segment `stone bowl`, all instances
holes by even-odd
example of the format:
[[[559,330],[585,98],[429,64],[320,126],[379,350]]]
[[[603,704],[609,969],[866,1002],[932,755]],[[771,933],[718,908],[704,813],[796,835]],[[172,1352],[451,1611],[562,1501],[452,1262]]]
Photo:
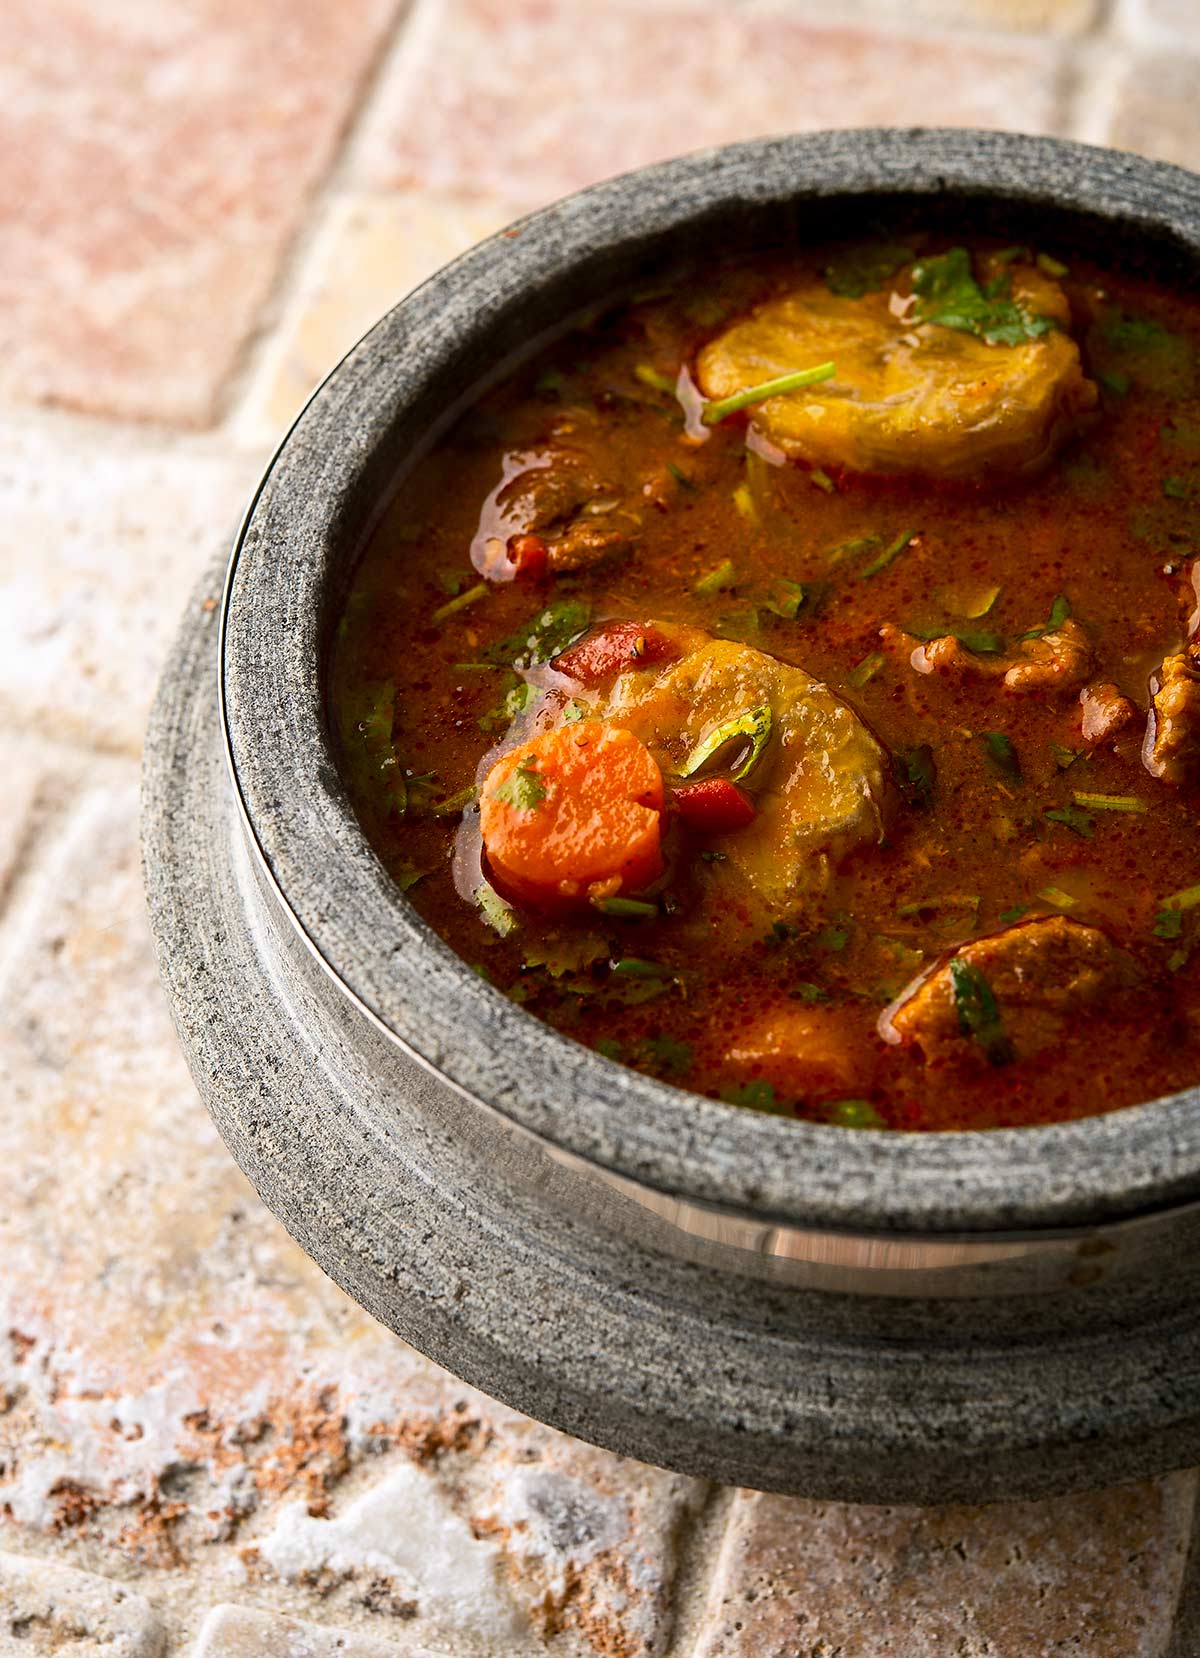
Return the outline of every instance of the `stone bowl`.
[[[215,571],[192,606],[163,679],[146,749],[144,836],[147,886],[164,979],[196,1081],[236,1159],[296,1239],[360,1304],[457,1375],[544,1421],[622,1453],[725,1482],[843,1500],[932,1502],[1045,1495],[1200,1461],[1200,1091],[1057,1127],[919,1136],[843,1130],[743,1112],[624,1070],[544,1026],[486,984],[439,940],[385,876],[351,809],[334,767],[322,690],[329,634],[362,542],[396,477],[476,390],[581,308],[688,259],[846,232],[882,215],[1037,239],[1194,282],[1200,265],[1200,178],[1171,167],[1056,140],[966,132],[866,130],[769,140],[693,155],[604,183],[526,218],[449,265],[382,319],[314,394],[269,467],[238,536],[220,604]]]

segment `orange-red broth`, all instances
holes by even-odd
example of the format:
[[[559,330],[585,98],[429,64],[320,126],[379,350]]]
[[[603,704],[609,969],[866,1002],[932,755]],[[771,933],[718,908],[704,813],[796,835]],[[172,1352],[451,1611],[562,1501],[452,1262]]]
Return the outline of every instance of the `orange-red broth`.
[[[349,792],[375,850],[432,926],[493,984],[564,1034],[680,1086],[786,1115],[912,1130],[1031,1124],[1078,1117],[1158,1096],[1200,1080],[1200,955],[1194,910],[1155,933],[1164,898],[1200,881],[1196,794],[1154,781],[1140,763],[1141,729],[1064,767],[1062,751],[1082,749],[1076,699],[1005,695],[997,681],[970,684],[915,673],[893,653],[862,683],[885,621],[934,629],[946,619],[934,589],[1000,586],[1000,597],[977,627],[1011,639],[1042,622],[1060,594],[1093,636],[1099,677],[1112,679],[1145,708],[1149,673],[1183,638],[1200,495],[1199,300],[1076,262],[1065,281],[1087,370],[1101,381],[1100,418],[1033,481],[971,486],[841,473],[827,479],[793,463],[761,469],[767,509],[748,521],[734,495],[747,478],[746,418],[726,420],[701,447],[687,443],[677,401],[640,378],[638,364],[672,378],[728,318],[825,265],[818,252],[686,279],[592,317],[486,393],[401,484],[366,549],[337,634],[328,689]],[[656,919],[526,917],[503,938],[456,885],[452,860],[461,814],[431,809],[469,789],[508,722],[497,712],[513,677],[489,668],[465,671],[552,602],[586,600],[592,616],[680,621],[748,641],[811,672],[856,709],[893,754],[930,746],[937,773],[931,800],[902,810],[885,845],[856,855],[801,930],[784,924],[732,953],[717,837],[681,849]],[[1057,907],[1105,929],[1144,969],[1146,992],[1106,1004],[1101,1024],[1082,1019],[1034,1063],[940,1069],[878,1037],[880,1009],[915,975],[960,942]],[[597,409],[613,454],[644,469],[667,462],[683,474],[627,559],[595,571],[501,585],[437,623],[433,615],[477,581],[468,552],[506,452],[536,445],[565,406]],[[1082,789],[1144,799],[1146,813],[1092,813],[1087,837],[1045,816]],[[910,526],[920,533],[890,567],[864,580],[862,555],[830,559],[831,550],[868,534],[887,540]],[[808,1040],[852,1055],[846,1084],[813,1086],[803,1057]],[[804,583],[808,597],[793,620],[758,604],[779,576]],[[792,1060],[732,1058],[772,1029],[794,1039]],[[1020,761],[1020,784],[997,767],[982,736],[1006,732]],[[695,585],[733,554],[737,584],[706,596]],[[600,959],[576,960],[574,942],[604,935]],[[650,978],[611,971],[628,957],[657,965]],[[407,809],[398,809],[397,775],[409,778]]]

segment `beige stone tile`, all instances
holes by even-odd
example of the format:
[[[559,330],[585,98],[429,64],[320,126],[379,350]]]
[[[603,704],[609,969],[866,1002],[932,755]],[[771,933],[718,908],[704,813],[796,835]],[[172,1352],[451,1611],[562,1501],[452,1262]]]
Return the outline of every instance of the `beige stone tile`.
[[[1190,1473],[1131,1487],[1040,1503],[934,1509],[850,1507],[742,1493],[736,1501],[712,1589],[697,1658],[778,1658],[794,1653],[823,1658],[843,1653],[858,1658],[946,1658],[1051,1658],[1071,1650],[1089,1658],[1162,1658],[1168,1640],[1193,1518],[1196,1476]]]
[[[276,443],[313,389],[349,349],[387,310],[437,269],[514,217],[516,210],[499,201],[445,197],[425,192],[337,199],[309,253],[295,293],[270,344],[237,421],[239,436],[253,444]]]
[[[845,12],[882,23],[907,25],[919,22],[949,27],[1002,31],[1032,31],[1055,35],[1073,35],[1089,29],[1101,14],[1101,0],[846,0]],[[746,0],[766,13],[789,10],[780,0]],[[818,0],[803,0],[814,13],[821,10]]]
[[[427,0],[411,39],[395,61],[365,127],[356,166],[373,186],[415,185],[446,193],[479,192],[534,205],[603,177],[697,147],[766,134],[865,124],[967,125],[1049,131],[1057,120],[1057,58],[1042,40],[830,25],[800,11],[763,12],[752,6],[643,7],[623,0],[601,6],[558,0]]]
[[[16,1532],[139,1575],[168,1573],[186,1601],[238,1583],[270,1607],[460,1654],[469,1646],[508,1655],[660,1654],[669,1632],[680,1528],[702,1495],[695,1483],[583,1446],[475,1393],[412,1352],[347,1301],[283,1233],[240,1177],[191,1087],[157,986],[139,882],[134,764],[113,758],[74,791],[50,781],[62,815],[44,828],[39,866],[26,873],[0,938],[0,1504]]]
[[[146,1598],[122,1584],[43,1559],[0,1552],[0,1651],[34,1658],[68,1651],[72,1658],[161,1658],[167,1644],[163,1624]]]
[[[1116,17],[1117,26],[1136,37],[1162,42],[1179,42],[1194,51],[1200,51],[1200,9],[1194,0],[1117,0]]]
[[[1196,95],[1200,84],[1200,32],[1196,39],[1197,55],[1173,52],[1129,59],[1117,82],[1114,105],[1104,140],[1117,147],[1192,168],[1200,167],[1200,119]]]
[[[87,746],[137,751],[158,671],[188,594],[205,565],[232,537],[257,469],[250,456],[227,458],[195,446],[142,445],[96,435],[63,416],[0,426],[0,719]]]
[[[191,1658],[401,1658],[401,1647],[352,1630],[303,1622],[244,1607],[222,1606],[213,1609],[201,1629]],[[403,1658],[436,1658],[432,1651],[405,1648]]]
[[[186,422],[206,421],[316,184],[327,169],[364,77],[397,8],[397,0],[181,0],[166,6],[119,0],[98,7],[87,0],[9,0],[0,10],[0,376],[10,394],[124,416]]]

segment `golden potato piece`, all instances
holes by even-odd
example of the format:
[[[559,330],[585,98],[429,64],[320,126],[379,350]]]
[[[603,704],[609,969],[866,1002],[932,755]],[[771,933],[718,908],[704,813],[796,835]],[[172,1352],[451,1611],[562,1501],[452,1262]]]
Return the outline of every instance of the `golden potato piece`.
[[[750,419],[761,434],[791,458],[863,471],[962,478],[1033,471],[1045,463],[1097,398],[1096,387],[1084,377],[1077,345],[1063,329],[1069,315],[1061,287],[1032,267],[1012,270],[1012,297],[1031,313],[1061,325],[1016,344],[992,344],[964,329],[913,320],[915,300],[884,292],[853,299],[833,294],[816,281],[766,303],[713,340],[699,355],[698,380],[705,397],[717,400],[775,377],[832,359],[836,378],[754,406]]]
[[[880,841],[890,800],[885,753],[854,712],[804,671],[750,647],[679,629],[687,654],[657,671],[638,667],[620,675],[612,689],[605,717],[637,734],[659,761],[666,776],[678,775],[721,727],[749,712],[769,709],[769,736],[746,782],[759,812],[752,824],[721,840],[728,864],[741,875],[764,912],[773,917],[794,914],[805,898],[823,889],[833,868],[860,844]]]

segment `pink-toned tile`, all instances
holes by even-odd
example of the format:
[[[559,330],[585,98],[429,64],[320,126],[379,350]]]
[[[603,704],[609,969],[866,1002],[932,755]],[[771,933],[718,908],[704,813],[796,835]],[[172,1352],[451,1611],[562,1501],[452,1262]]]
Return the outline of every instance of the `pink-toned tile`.
[[[10,394],[126,416],[189,422],[205,421],[263,302],[281,255],[301,221],[311,190],[326,168],[399,0],[175,0],[169,5],[130,0],[6,0],[0,11],[0,381]]]
[[[1196,1475],[1189,1473],[1166,1480],[1048,1502],[936,1509],[850,1507],[742,1493],[737,1499],[713,1583],[696,1658],[836,1658],[950,1658],[1052,1658],[1071,1652],[1082,1658],[1165,1658],[1194,1514]]]
[[[577,0],[448,0],[428,6],[377,102],[363,141],[360,165],[375,185],[420,184],[451,192],[479,190],[530,205],[626,169],[706,145],[792,130],[879,124],[964,125],[1050,131],[1056,119],[1057,57],[1047,44],[1014,36],[999,43],[978,34],[915,35],[863,26],[825,28],[810,15],[728,6],[648,8],[627,3],[584,6]]]

